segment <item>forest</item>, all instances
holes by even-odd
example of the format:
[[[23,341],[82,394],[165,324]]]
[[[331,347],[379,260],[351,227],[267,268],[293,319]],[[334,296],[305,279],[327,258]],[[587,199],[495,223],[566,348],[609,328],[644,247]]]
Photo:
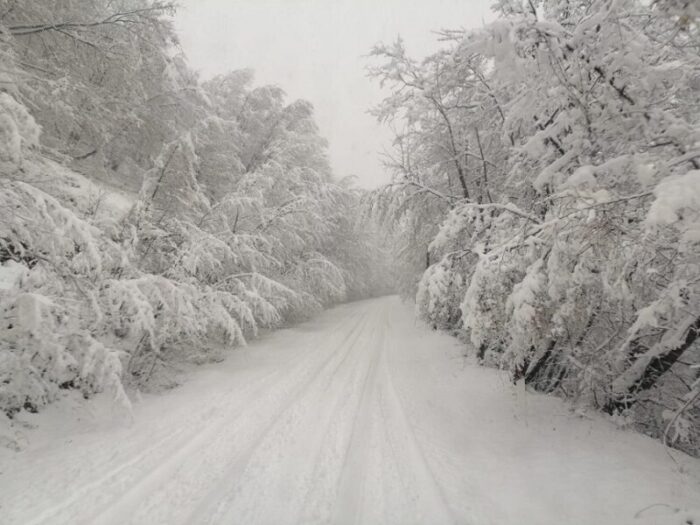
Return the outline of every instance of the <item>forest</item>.
[[[61,389],[78,389],[86,396],[110,389],[122,404],[130,404],[124,389],[170,379],[157,376],[174,363],[217,361],[230,346],[242,345],[259,331],[305,318],[336,302],[377,294],[386,289],[381,248],[361,215],[361,193],[347,181],[333,179],[309,102],[288,100],[278,86],[253,87],[253,73],[239,70],[201,83],[182,55],[169,17],[175,8],[171,3],[145,1],[41,2],[4,1],[0,3],[2,81],[0,127],[1,197],[0,254],[4,279],[0,305],[0,409],[9,416],[21,410],[36,411],[56,398]]]
[[[700,40],[700,4],[691,1],[501,0],[494,5],[500,17],[478,31],[441,31],[442,50],[420,61],[409,57],[402,41],[373,48],[370,74],[392,92],[374,112],[395,130],[395,148],[386,161],[394,181],[373,194],[369,206],[394,239],[399,292],[415,299],[417,314],[437,329],[454,332],[468,340],[467,349],[481,363],[507,370],[514,382],[605,412],[644,432],[695,454],[700,452]]]
[[[371,111],[396,134],[385,164],[392,182],[370,192],[334,175],[309,102],[288,99],[280,86],[256,86],[253,72],[244,69],[202,81],[182,52],[172,21],[175,3],[151,0],[0,0],[0,411],[8,417],[40,411],[67,391],[78,391],[86,398],[109,391],[122,406],[130,407],[130,391],[174,387],[178,365],[216,362],[263,331],[288,326],[342,302],[395,293],[414,303],[416,315],[434,329],[458,336],[465,354],[487,366],[505,370],[513,382],[603,414],[691,454],[700,455],[700,6],[691,0],[496,0],[494,20],[477,29],[439,31],[440,50],[425,58],[412,58],[401,39],[371,48],[368,75],[386,90],[386,99]]]

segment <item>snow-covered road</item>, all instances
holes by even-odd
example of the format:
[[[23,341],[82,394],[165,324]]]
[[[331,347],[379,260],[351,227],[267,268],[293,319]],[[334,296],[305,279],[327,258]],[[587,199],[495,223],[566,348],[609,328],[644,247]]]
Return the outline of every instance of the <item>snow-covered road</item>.
[[[660,444],[642,436],[620,430],[595,415],[573,415],[560,400],[526,393],[509,384],[502,373],[465,364],[456,341],[414,323],[411,309],[392,297],[341,305],[302,325],[271,334],[232,354],[225,362],[200,368],[184,386],[161,395],[144,397],[134,408],[133,423],[95,418],[77,424],[78,414],[66,414],[57,406],[40,415],[42,427],[28,432],[31,442],[22,452],[0,454],[0,524],[284,524],[288,523],[491,524],[505,525],[666,523],[662,516],[682,521],[670,509],[700,504],[699,462],[674,451],[687,473],[681,473]]]

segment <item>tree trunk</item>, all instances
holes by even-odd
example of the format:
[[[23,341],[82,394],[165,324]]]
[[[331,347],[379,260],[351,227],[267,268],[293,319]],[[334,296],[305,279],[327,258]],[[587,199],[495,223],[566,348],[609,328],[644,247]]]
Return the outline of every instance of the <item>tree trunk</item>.
[[[679,344],[672,345],[660,352],[658,351],[659,345],[663,345],[663,339],[668,335],[668,331],[659,343],[651,348],[648,352],[656,352],[649,358],[645,359],[641,354],[635,362],[616,382],[620,382],[623,388],[616,388],[613,384],[613,394],[604,407],[604,411],[610,414],[624,410],[635,404],[638,400],[638,394],[654,387],[662,376],[678,361],[685,352],[696,340],[700,334],[700,318],[695,318],[684,331],[685,333]],[[633,381],[629,382],[628,374],[632,375]]]

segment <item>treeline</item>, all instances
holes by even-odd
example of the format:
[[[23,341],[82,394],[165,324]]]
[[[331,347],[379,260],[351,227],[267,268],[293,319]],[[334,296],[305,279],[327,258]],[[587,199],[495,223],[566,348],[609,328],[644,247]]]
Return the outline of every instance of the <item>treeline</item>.
[[[472,351],[481,362],[508,370],[513,378],[541,392],[556,394],[620,417],[644,431],[695,454],[700,450],[700,112],[700,9],[695,2],[619,0],[500,0],[495,6],[499,18],[478,31],[442,31],[443,49],[420,62],[408,57],[401,42],[374,48],[372,74],[392,92],[376,110],[377,116],[397,129],[394,156],[387,162],[394,174],[393,182],[373,195],[373,210],[393,231],[403,294],[416,297],[418,313],[436,328],[460,331],[471,341]]]
[[[144,386],[173,362],[217,359],[224,347],[242,343],[261,329],[306,317],[331,303],[385,292],[383,253],[370,225],[361,222],[360,192],[334,179],[308,102],[286,102],[282,90],[274,86],[252,87],[252,73],[240,70],[202,83],[181,54],[171,22],[172,4],[149,0],[46,0],[26,1],[0,0],[0,341],[0,409],[10,416],[23,409],[34,411],[55,399],[61,389],[79,389],[86,396],[110,388],[127,405],[124,385]]]

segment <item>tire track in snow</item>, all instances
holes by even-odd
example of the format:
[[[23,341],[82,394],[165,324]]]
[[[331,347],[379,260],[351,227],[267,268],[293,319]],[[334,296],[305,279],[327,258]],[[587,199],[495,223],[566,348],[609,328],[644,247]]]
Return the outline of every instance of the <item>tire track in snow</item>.
[[[337,491],[338,498],[335,505],[333,523],[362,523],[362,514],[368,451],[367,442],[371,432],[371,426],[373,394],[376,388],[378,353],[376,350],[370,354],[370,359],[362,383],[360,397],[355,412],[349,438],[337,484]],[[380,331],[380,338],[386,337],[384,331]],[[379,349],[383,344],[383,340],[380,340]]]
[[[186,427],[174,430],[157,440],[144,451],[140,451],[133,457],[111,469],[105,474],[73,490],[59,503],[43,510],[39,515],[28,521],[21,522],[30,525],[39,525],[44,523],[91,524],[110,519],[109,510],[150,481],[152,487],[154,479],[162,479],[164,468],[170,473],[178,467],[178,461],[197,448],[196,446],[217,433],[225,426],[236,422],[227,418],[234,410],[227,410],[214,420],[207,423],[203,418],[199,418]],[[242,392],[235,392],[235,388],[228,389],[210,401],[213,406],[207,413],[211,414],[218,408],[227,406],[232,393],[236,393],[236,407],[242,416],[246,407],[261,394],[274,385],[274,379],[284,376],[293,377],[289,370],[276,369],[271,372],[263,375],[244,387]],[[340,344],[345,345],[366,315],[363,311],[349,320],[350,329]],[[295,368],[303,368],[308,365],[302,358]],[[84,503],[89,497],[92,501],[90,508],[85,508]],[[93,512],[86,517],[79,517],[89,510]],[[309,349],[302,357],[313,353],[313,349]],[[123,518],[118,517],[116,523],[124,523]],[[99,510],[95,511],[95,499]],[[198,424],[205,424],[204,429]],[[133,468],[135,472],[128,472]],[[131,499],[138,499],[139,495]]]
[[[309,370],[309,364],[303,358],[290,370],[276,370],[267,376],[268,380],[243,401],[238,404],[244,408],[232,418],[223,420],[216,427],[196,437],[196,443],[192,445],[187,444],[165,463],[150,473],[108,508],[102,510],[96,518],[90,521],[91,524],[114,523],[122,524],[132,522],[139,523],[137,508],[155,509],[166,514],[162,523],[172,524],[174,518],[170,511],[173,504],[173,492],[162,486],[162,481],[170,481],[179,489],[183,479],[188,487],[196,489],[192,480],[196,480],[201,475],[200,466],[207,463],[206,458],[211,456],[215,459],[229,461],[229,453],[236,458],[241,453],[226,446],[227,442],[237,443],[237,438],[242,437],[244,442],[252,439],[254,447],[256,442],[255,436],[239,436],[259,424],[257,413],[265,414],[270,412],[268,405],[276,406],[279,397],[290,405],[304,388],[335,356],[337,352],[333,350],[324,355],[321,351],[322,360],[318,368],[310,368],[314,372],[305,374]],[[350,342],[367,315],[361,314],[349,321],[350,328],[336,347],[341,348]],[[153,498],[153,493],[160,495],[164,500],[160,506],[144,500],[144,492]],[[192,460],[189,473],[179,472],[186,468],[188,459]],[[304,355],[316,357],[312,347]],[[209,483],[217,481],[213,476],[206,476]],[[274,422],[277,416],[268,414],[267,418]],[[207,440],[213,436],[217,436],[213,443]],[[231,432],[220,432],[227,427]],[[245,420],[252,415],[252,421]],[[191,498],[191,494],[181,495]],[[150,517],[148,523],[154,523]],[[227,457],[220,457],[225,453]]]
[[[343,461],[337,481],[337,499],[334,506],[332,522],[341,524],[364,523],[426,523],[437,524],[458,523],[451,511],[441,487],[435,478],[405,413],[404,407],[394,387],[388,362],[388,353],[392,334],[388,309],[386,305],[382,314],[377,316],[377,337],[368,351],[368,363]]]
[[[344,384],[339,390],[338,399],[331,417],[324,429],[323,440],[319,445],[314,457],[309,486],[307,487],[296,523],[309,524],[331,523],[339,494],[341,477],[358,412],[361,408],[361,401],[368,374],[374,360],[373,344],[381,334],[379,326],[375,324],[371,333],[363,345],[353,352],[356,362],[349,374],[349,388]]]
[[[116,450],[99,447],[97,456],[98,461],[91,463],[88,474],[107,470],[107,472],[77,486],[68,493],[50,494],[44,494],[39,501],[36,496],[48,491],[42,488],[27,494],[17,494],[12,499],[15,513],[36,514],[31,518],[23,518],[17,523],[33,525],[49,522],[54,524],[60,513],[70,510],[71,506],[81,507],[85,499],[91,496],[93,501],[107,498],[112,494],[104,489],[112,485],[128,485],[131,477],[138,477],[141,471],[148,471],[150,466],[168,457],[171,451],[182,447],[215,420],[223,419],[226,414],[216,414],[224,407],[229,407],[228,399],[241,400],[234,407],[245,405],[246,393],[257,384],[286,372],[275,369],[267,374],[259,374],[244,385],[236,384],[214,396],[199,401],[208,408],[203,413],[174,428],[169,418],[157,428],[158,433],[150,438],[145,448],[143,440],[125,440],[117,444]],[[81,456],[95,457],[95,443],[84,443],[80,441],[71,447],[77,452],[60,458],[61,464],[54,464],[51,457],[47,458],[55,471],[58,467],[59,472],[68,472],[72,463],[81,464]],[[53,480],[41,477],[37,472],[49,466],[43,463],[30,463],[26,467],[13,472],[13,476],[33,478],[39,481],[45,480],[49,489],[54,488],[47,483]],[[74,523],[73,514],[69,513],[65,523]],[[42,504],[43,509],[37,517],[36,513],[37,503]],[[60,499],[59,503],[46,505],[50,499]],[[126,458],[114,465],[115,458]],[[74,482],[74,478],[70,479],[66,478],[65,483]],[[360,313],[349,320],[360,319]],[[80,476],[84,472],[78,470],[75,475]],[[263,391],[266,387],[262,386],[256,392]],[[304,357],[311,352],[307,351],[302,353]],[[129,469],[135,469],[134,473],[129,474]],[[18,504],[22,500],[23,505]]]
[[[111,469],[107,473],[92,481],[75,489],[59,504],[44,510],[40,515],[25,524],[30,525],[38,525],[44,523],[57,523],[62,514],[66,514],[65,523],[76,523],[76,514],[81,513],[72,507],[77,506],[83,506],[85,499],[91,497],[98,500],[113,495],[114,490],[104,490],[110,486],[114,487],[118,490],[126,486],[127,491],[134,490],[139,484],[144,479],[152,475],[183,452],[190,449],[192,444],[213,433],[225,423],[221,414],[216,420],[216,424],[209,423],[205,430],[196,428],[187,432],[188,427],[176,431],[158,440],[151,446],[125,462]],[[271,373],[258,380],[264,383],[254,391],[259,392],[265,389],[270,378],[278,374]],[[77,519],[79,523],[94,523],[94,518]],[[147,470],[147,474],[139,479],[139,474]],[[133,468],[137,471],[130,475],[128,470]],[[138,477],[135,483],[133,477]]]
[[[380,359],[382,394],[380,401],[380,408],[388,442],[396,465],[405,466],[402,485],[407,493],[411,494],[413,502],[417,504],[416,523],[430,523],[435,525],[445,523],[460,523],[452,511],[442,488],[435,476],[411,425],[399,396],[394,386],[391,371],[387,362],[386,347]],[[407,458],[413,459],[410,463],[405,463]]]
[[[249,463],[258,450],[266,444],[266,440],[278,426],[283,428],[274,437],[282,436],[282,440],[293,433],[285,431],[284,423],[290,424],[284,416],[305,401],[314,391],[314,385],[320,390],[327,389],[330,382],[337,379],[337,372],[341,364],[347,362],[348,358],[353,352],[356,342],[363,334],[370,317],[370,312],[365,312],[361,320],[355,327],[350,337],[346,338],[330,352],[330,356],[284,405],[267,419],[267,425],[255,433],[249,447],[236,456],[235,460],[229,463],[226,472],[231,481],[210,494],[188,518],[185,523],[221,523],[230,514],[231,508],[236,506],[245,487],[256,480],[247,479]],[[307,406],[317,409],[315,401],[319,399],[312,397]],[[242,516],[238,514],[230,518],[235,522],[240,522]],[[286,452],[278,446],[276,452]],[[298,472],[292,472],[289,476],[298,476]],[[266,456],[265,464],[271,463]],[[298,421],[291,417],[291,423]],[[258,503],[265,507],[264,501]],[[323,381],[327,375],[328,381]]]

